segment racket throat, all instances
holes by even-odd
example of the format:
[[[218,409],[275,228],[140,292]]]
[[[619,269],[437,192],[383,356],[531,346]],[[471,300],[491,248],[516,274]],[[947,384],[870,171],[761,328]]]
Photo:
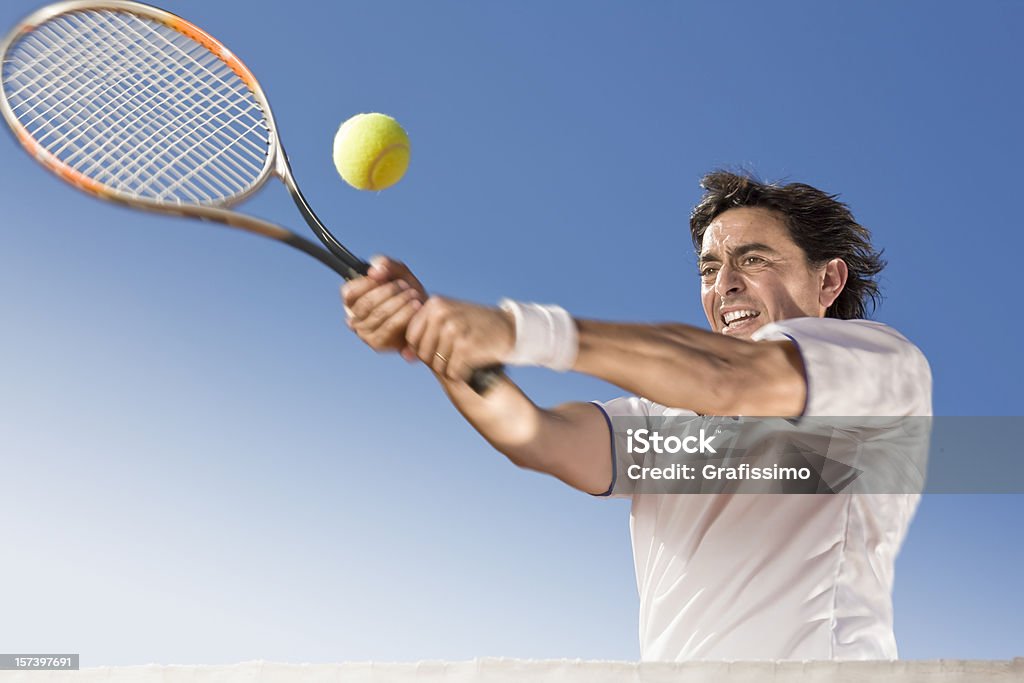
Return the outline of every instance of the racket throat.
[[[352,279],[366,275],[370,265],[357,257],[338,242],[316,215],[295,182],[282,149],[278,161],[279,167],[278,172],[294,202],[306,222],[309,226],[334,256],[338,258],[347,269],[348,273],[340,273],[347,279]]]

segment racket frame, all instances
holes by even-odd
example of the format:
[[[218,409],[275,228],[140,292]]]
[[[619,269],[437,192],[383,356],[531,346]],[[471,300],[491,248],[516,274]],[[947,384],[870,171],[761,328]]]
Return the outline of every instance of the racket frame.
[[[343,246],[318,218],[297,186],[279,135],[273,113],[264,91],[252,73],[239,58],[219,41],[194,24],[168,11],[128,0],[66,0],[38,9],[21,21],[0,43],[0,56],[6,64],[9,49],[20,39],[48,21],[67,13],[110,10],[127,12],[158,22],[201,44],[237,75],[249,90],[261,109],[268,129],[268,152],[258,177],[247,188],[219,201],[208,203],[190,203],[164,202],[127,193],[93,179],[66,164],[39,144],[14,112],[4,89],[0,88],[0,112],[23,148],[43,166],[73,186],[95,197],[140,209],[216,222],[281,241],[314,257],[347,279],[365,275],[369,266]],[[260,190],[271,175],[278,177],[283,183],[306,222],[329,251],[298,235],[264,219],[230,210]]]
[[[215,222],[280,241],[315,258],[348,280],[367,274],[369,265],[343,247],[315,214],[295,182],[267,97],[251,71],[222,43],[194,24],[168,11],[129,0],[64,0],[36,10],[11,30],[0,43],[0,70],[6,62],[11,47],[23,36],[56,17],[73,12],[110,10],[127,12],[156,21],[203,45],[237,75],[249,89],[263,111],[268,130],[268,152],[260,173],[250,186],[224,199],[206,203],[171,203],[132,195],[94,180],[61,161],[37,142],[15,114],[4,89],[0,86],[0,112],[23,148],[42,165],[73,186],[95,197],[139,209]],[[269,221],[229,209],[259,191],[271,175],[278,177],[284,184],[304,219],[327,249]],[[503,374],[501,366],[476,369],[469,381],[470,386],[482,396]]]

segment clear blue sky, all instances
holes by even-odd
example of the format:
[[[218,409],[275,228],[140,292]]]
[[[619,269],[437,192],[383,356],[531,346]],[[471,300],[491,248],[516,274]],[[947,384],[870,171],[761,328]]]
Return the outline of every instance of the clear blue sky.
[[[423,369],[368,351],[345,329],[335,275],[297,252],[229,230],[131,212],[70,192],[0,134],[0,354],[0,539],[0,651],[80,651],[83,664],[462,659],[483,655],[637,659],[637,604],[624,501],[596,500],[509,465],[460,420]],[[505,296],[557,302],[583,317],[704,324],[686,223],[703,171],[738,165],[841,193],[887,254],[886,301],[876,315],[921,345],[933,365],[937,415],[1022,415],[1020,318],[1015,312],[1024,242],[1019,215],[1024,4],[1010,2],[953,3],[389,2],[333,3],[166,1],[165,6],[205,27],[244,59],[267,90],[300,184],[322,217],[358,254],[388,253],[407,260],[434,291],[486,302]],[[1024,496],[926,496],[897,564],[896,631],[904,658],[1007,658],[1024,653],[1024,598],[1020,583]],[[390,112],[406,127],[414,143],[411,167],[401,184],[380,194],[355,192],[337,179],[330,158],[332,135],[342,120],[361,111]],[[617,389],[591,379],[529,370],[514,375],[539,404],[616,396]],[[278,186],[245,207],[298,229],[299,220]],[[10,27],[36,3],[10,0],[0,5],[0,27]]]

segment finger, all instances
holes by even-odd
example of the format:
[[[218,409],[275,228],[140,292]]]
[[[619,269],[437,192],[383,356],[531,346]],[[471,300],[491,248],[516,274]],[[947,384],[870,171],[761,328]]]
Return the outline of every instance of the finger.
[[[384,256],[376,256],[370,259],[371,264],[370,275],[378,278],[382,278],[382,281],[399,279],[403,280],[426,295],[425,289],[420,281],[412,272],[404,262]]]
[[[410,287],[402,291],[377,305],[361,320],[357,323],[356,328],[360,331],[366,333],[372,333],[389,321],[392,316],[413,300],[419,298],[420,294]]]
[[[414,299],[406,301],[375,330],[367,334],[369,343],[373,346],[387,346],[391,348],[402,348],[404,337],[403,333],[406,327],[418,309],[422,304],[418,301]]]
[[[423,309],[418,313],[411,324],[415,324],[417,320],[422,319],[422,331],[415,343],[411,344],[416,350],[418,358],[433,369],[436,359],[434,355],[437,349],[438,340],[438,324],[435,316],[426,304]]]
[[[340,288],[342,299],[345,305],[350,308],[355,301],[372,289],[380,284],[372,279],[365,277],[359,277],[342,284]]]
[[[394,281],[383,284],[377,284],[349,305],[353,313],[353,317],[359,320],[365,319],[375,308],[391,298],[410,288],[408,284],[402,281]]]
[[[406,330],[406,344],[418,355],[418,348],[421,340],[426,329],[429,312],[426,307],[422,307],[410,322]]]
[[[437,340],[437,344],[434,350],[431,366],[436,373],[443,376],[448,376],[454,345],[454,336],[443,334],[443,325]]]
[[[381,255],[375,255],[369,260],[370,266],[367,276],[379,282],[384,282],[393,280],[402,279],[403,271],[408,271],[400,262]]]
[[[426,290],[420,281],[412,272],[405,263],[399,261],[389,260],[387,266],[388,272],[393,273],[395,277],[404,280],[421,292],[425,294]]]
[[[444,347],[448,350],[442,352],[449,360],[446,366],[446,376],[452,380],[461,380],[461,369],[467,365],[464,359],[466,355],[466,338],[462,326],[453,320],[448,320],[441,329],[439,347]]]
[[[370,268],[368,269],[367,276],[379,282],[386,282],[389,278],[387,264],[389,260],[386,256],[375,255],[369,260]]]

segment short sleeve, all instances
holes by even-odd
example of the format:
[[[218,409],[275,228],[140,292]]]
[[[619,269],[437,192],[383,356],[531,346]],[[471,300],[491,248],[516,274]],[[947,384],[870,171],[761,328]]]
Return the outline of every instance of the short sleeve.
[[[865,320],[846,320],[807,317],[772,323],[756,331],[752,338],[756,341],[789,339],[796,345],[803,361],[807,383],[807,397],[803,417],[831,416],[931,416],[931,372],[926,359],[918,348],[895,330],[883,324]]]
[[[631,427],[635,429],[651,428],[651,418],[676,417],[688,418],[697,415],[693,412],[685,409],[668,408],[644,398],[636,396],[624,396],[604,402],[591,402],[600,409],[604,415],[608,427],[611,450],[612,480],[608,490],[601,494],[595,494],[601,497],[629,498],[632,494],[622,492],[622,487],[616,486],[631,464],[640,464],[631,459],[639,456],[630,456],[625,444],[627,429]]]

